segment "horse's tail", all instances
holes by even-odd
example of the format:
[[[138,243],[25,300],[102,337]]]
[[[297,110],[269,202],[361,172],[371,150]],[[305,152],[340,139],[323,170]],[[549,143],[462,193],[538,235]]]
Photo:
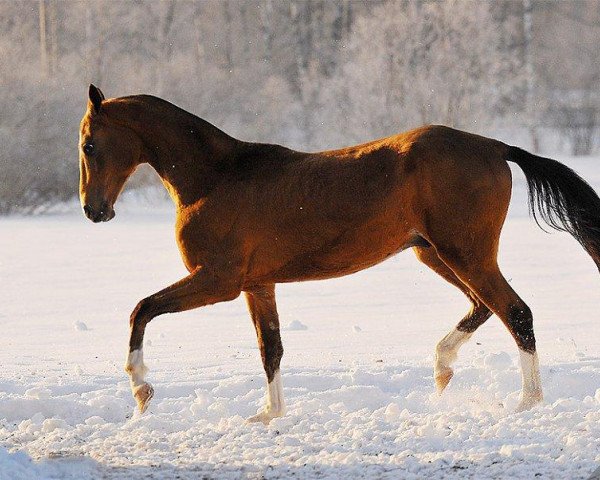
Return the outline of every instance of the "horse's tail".
[[[509,147],[506,160],[516,163],[524,172],[528,185],[528,195],[529,209],[537,224],[542,228],[539,221],[539,216],[550,226],[557,230],[569,232],[584,248],[592,258],[600,271],[600,199],[590,185],[574,171],[568,167],[555,160],[534,155],[518,147]]]

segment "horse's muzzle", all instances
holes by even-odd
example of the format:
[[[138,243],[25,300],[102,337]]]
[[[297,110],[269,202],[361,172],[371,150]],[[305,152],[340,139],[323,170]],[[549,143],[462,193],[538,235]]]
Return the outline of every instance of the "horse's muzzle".
[[[102,222],[106,222],[114,218],[115,214],[114,209],[104,201],[98,210],[93,209],[91,206],[87,204],[83,206],[84,213],[92,222],[97,223]]]

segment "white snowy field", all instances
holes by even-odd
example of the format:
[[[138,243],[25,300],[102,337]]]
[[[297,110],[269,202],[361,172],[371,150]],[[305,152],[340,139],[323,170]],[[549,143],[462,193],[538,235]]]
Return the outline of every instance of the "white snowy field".
[[[528,218],[522,174],[516,169],[511,213],[503,231],[500,262],[505,274],[533,311],[546,399],[530,412],[514,413],[520,386],[517,348],[499,320],[493,316],[460,352],[454,379],[441,398],[435,392],[432,375],[434,345],[455,325],[469,307],[462,294],[419,263],[409,250],[374,268],[342,279],[277,286],[285,352],[282,367],[288,414],[266,426],[244,422],[263,404],[264,376],[253,329],[242,299],[190,312],[159,317],[146,330],[145,355],[156,394],[147,414],[136,415],[123,365],[127,348],[129,315],[138,300],[186,275],[174,242],[172,211],[153,212],[126,203],[112,222],[94,226],[79,213],[0,220],[0,480],[73,479],[323,478],[334,479],[364,478],[587,479],[600,463],[600,274],[578,244],[566,234],[545,234]],[[600,191],[600,157],[568,161]]]

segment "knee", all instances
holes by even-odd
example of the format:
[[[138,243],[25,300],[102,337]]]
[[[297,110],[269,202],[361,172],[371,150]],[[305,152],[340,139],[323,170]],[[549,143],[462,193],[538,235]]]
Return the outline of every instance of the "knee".
[[[140,301],[136,306],[132,312],[130,316],[130,328],[141,324],[145,324],[149,322],[151,318],[150,314],[152,307],[150,298],[145,298]]]

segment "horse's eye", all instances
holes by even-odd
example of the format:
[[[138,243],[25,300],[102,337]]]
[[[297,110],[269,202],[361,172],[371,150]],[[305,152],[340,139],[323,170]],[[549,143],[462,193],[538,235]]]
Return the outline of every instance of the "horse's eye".
[[[92,143],[87,143],[83,145],[83,150],[86,155],[91,155],[94,151],[94,144]]]

